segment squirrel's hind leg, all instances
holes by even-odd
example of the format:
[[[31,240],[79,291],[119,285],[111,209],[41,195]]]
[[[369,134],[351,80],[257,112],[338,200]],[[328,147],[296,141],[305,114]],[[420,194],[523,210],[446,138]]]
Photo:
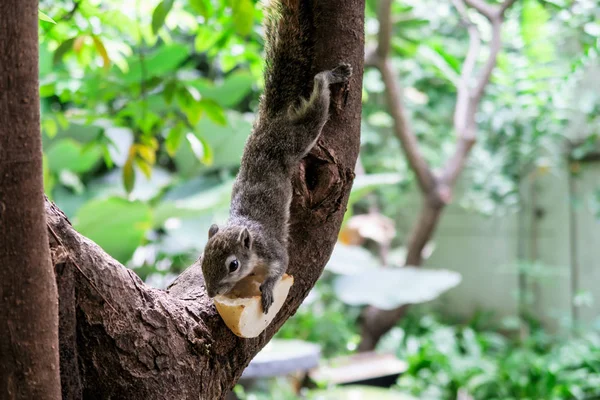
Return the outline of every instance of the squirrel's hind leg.
[[[301,99],[301,105],[297,107],[290,107],[288,115],[292,122],[299,125],[310,124],[321,127],[327,120],[330,101],[330,91],[329,86],[332,84],[347,82],[352,74],[352,69],[350,64],[342,63],[332,70],[323,71],[315,75],[313,89],[309,100]]]
[[[322,129],[329,117],[330,91],[329,85],[334,84],[347,82],[352,73],[352,67],[348,64],[342,63],[332,70],[322,71],[315,76],[312,94],[308,100],[302,99],[299,107],[290,107],[288,117],[294,128],[293,136],[294,149],[293,153],[296,153],[302,157],[312,149],[318,139]]]

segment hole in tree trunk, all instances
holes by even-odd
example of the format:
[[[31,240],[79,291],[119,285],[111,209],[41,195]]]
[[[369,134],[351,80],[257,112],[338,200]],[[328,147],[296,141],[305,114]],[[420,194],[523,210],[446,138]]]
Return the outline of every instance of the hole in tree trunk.
[[[304,159],[304,176],[306,184],[307,189],[312,192],[318,187],[321,173],[322,166],[326,163],[313,156],[309,155]]]

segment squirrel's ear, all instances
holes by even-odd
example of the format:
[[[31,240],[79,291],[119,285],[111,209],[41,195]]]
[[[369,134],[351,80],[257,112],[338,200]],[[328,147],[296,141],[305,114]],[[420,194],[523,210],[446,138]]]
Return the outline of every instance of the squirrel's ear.
[[[208,235],[209,239],[213,237],[218,231],[219,229],[218,225],[214,224],[213,223],[209,229]]]
[[[250,250],[252,246],[252,242],[253,242],[251,235],[247,228],[243,228],[239,235],[238,240],[243,246]]]

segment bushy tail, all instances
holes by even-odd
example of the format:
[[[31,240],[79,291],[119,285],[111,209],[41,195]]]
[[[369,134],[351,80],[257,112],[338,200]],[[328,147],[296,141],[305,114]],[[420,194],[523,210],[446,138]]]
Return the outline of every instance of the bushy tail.
[[[310,0],[271,0],[265,2],[265,35],[266,45],[265,91],[261,103],[261,115],[268,118],[288,109],[290,105],[298,101],[300,96],[308,97],[312,84],[312,76],[311,65],[313,46],[313,42],[311,30],[312,22]]]

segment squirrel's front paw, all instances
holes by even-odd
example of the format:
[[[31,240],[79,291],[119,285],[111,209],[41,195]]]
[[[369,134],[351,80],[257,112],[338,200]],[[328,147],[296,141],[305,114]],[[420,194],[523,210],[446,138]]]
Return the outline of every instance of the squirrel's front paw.
[[[267,314],[269,309],[273,303],[274,300],[273,295],[273,289],[271,288],[265,288],[262,284],[260,288],[261,292],[261,302],[264,314]]]
[[[333,79],[330,83],[338,83],[347,82],[352,74],[352,67],[347,63],[341,63],[331,71]]]

